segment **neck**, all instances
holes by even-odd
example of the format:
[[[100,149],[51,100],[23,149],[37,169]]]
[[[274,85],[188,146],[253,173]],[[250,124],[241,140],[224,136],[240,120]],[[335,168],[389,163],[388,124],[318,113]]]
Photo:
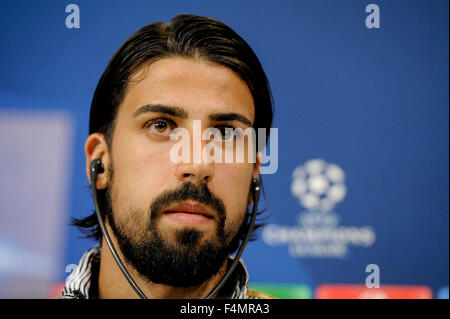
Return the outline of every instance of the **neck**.
[[[225,274],[227,269],[227,260],[218,272],[209,279],[200,285],[195,287],[183,288],[175,287],[162,284],[153,283],[142,277],[132,266],[127,263],[118,247],[116,239],[112,236],[111,239],[125,267],[128,271],[135,282],[145,295],[150,299],[184,299],[188,298],[201,299],[206,297],[214,288]],[[108,247],[104,239],[102,240],[101,249],[100,269],[98,283],[98,295],[100,299],[135,299],[139,297],[122,273]],[[106,225],[109,234],[112,233],[109,225]]]

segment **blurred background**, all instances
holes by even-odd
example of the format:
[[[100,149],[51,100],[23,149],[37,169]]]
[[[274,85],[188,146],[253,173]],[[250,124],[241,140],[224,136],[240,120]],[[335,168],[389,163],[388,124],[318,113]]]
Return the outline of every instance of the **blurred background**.
[[[256,241],[249,244],[243,257],[249,269],[252,286],[283,298],[449,298],[449,290],[449,4],[448,0],[418,1],[360,1],[356,0],[284,1],[37,1],[0,1],[0,298],[50,298],[55,296],[83,253],[96,242],[80,238],[79,230],[67,225],[71,217],[86,217],[93,211],[93,204],[85,171],[84,142],[87,136],[90,104],[96,85],[110,58],[123,41],[140,27],[155,21],[169,22],[175,14],[190,13],[213,17],[229,25],[251,45],[265,69],[272,87],[275,104],[274,128],[278,128],[278,168],[277,173],[263,176],[266,194],[267,224]],[[79,10],[79,26],[71,15],[76,12],[73,3]]]

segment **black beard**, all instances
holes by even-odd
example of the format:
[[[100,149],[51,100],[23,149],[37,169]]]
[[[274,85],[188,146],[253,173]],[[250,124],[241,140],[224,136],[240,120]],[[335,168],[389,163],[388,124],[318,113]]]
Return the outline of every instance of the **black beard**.
[[[109,208],[106,212],[111,227],[118,241],[120,249],[126,260],[130,264],[146,279],[154,283],[163,284],[175,287],[190,287],[199,286],[218,272],[233,249],[230,244],[231,234],[225,230],[226,211],[223,202],[212,194],[204,183],[198,187],[188,181],[178,190],[162,193],[151,203],[148,225],[143,225],[139,232],[146,234],[138,241],[130,234],[127,225],[116,223],[111,207],[110,190],[107,191],[107,200]],[[215,240],[207,240],[200,244],[203,234],[200,230],[192,229],[177,230],[175,234],[176,240],[174,244],[168,243],[156,228],[158,219],[164,209],[175,202],[183,201],[187,199],[196,201],[210,207],[217,213],[218,221]],[[136,215],[141,212],[132,212]]]

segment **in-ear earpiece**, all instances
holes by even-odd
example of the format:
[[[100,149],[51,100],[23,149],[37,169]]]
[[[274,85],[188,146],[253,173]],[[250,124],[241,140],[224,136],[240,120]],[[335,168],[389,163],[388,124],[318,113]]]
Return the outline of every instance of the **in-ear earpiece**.
[[[102,173],[104,172],[104,168],[100,159],[95,159],[91,161],[90,166],[90,179],[91,183],[92,183],[96,182],[97,178],[97,175]]]
[[[252,190],[255,191],[259,191],[261,186],[261,182],[260,179],[256,178],[253,178],[252,181]]]
[[[90,167],[91,173],[95,171],[98,174],[100,174],[104,172],[104,168],[102,164],[101,159],[95,159],[91,161]]]

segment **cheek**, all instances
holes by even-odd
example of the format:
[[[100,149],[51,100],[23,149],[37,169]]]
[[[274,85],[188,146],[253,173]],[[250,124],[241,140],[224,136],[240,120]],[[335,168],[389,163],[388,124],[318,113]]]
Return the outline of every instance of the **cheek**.
[[[173,175],[175,170],[174,164],[170,160],[169,155],[170,147],[169,143],[162,143],[155,145],[149,145],[138,140],[133,142],[122,142],[119,147],[113,148],[113,152],[112,156],[114,169],[113,184],[114,184],[116,200],[114,210],[116,214],[124,214],[129,211],[144,210],[148,210],[150,204],[153,198],[165,189],[171,189],[168,184],[171,179],[169,175]]]
[[[248,207],[248,198],[250,183],[252,172],[252,164],[223,164],[223,167],[216,168],[216,171],[217,193],[224,202],[227,209],[227,217],[228,223],[232,223],[237,224],[241,222]]]

